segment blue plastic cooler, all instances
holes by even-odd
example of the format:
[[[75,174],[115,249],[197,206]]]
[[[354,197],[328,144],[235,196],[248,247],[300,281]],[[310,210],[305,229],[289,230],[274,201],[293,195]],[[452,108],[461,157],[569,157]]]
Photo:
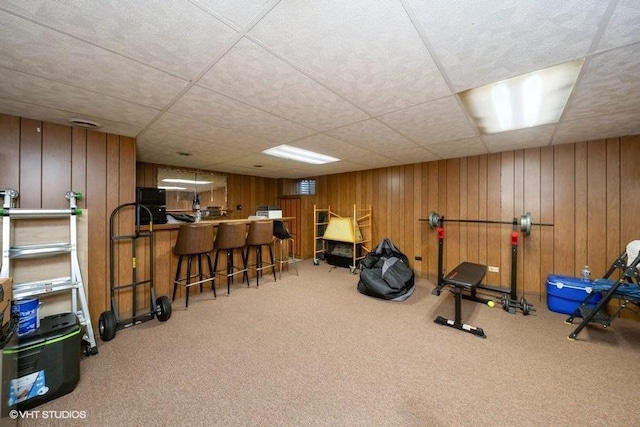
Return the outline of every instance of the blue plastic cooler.
[[[590,292],[593,281],[583,281],[583,279],[574,277],[557,275],[549,275],[547,282],[547,303],[549,310],[556,312],[570,315],[574,313]],[[601,294],[597,294],[592,297],[587,305],[588,308],[593,309],[597,303],[601,298]]]

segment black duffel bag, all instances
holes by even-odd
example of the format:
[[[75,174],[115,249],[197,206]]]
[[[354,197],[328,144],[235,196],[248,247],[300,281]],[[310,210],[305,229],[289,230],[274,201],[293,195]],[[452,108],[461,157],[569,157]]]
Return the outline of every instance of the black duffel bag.
[[[388,238],[384,238],[378,245],[375,250],[371,251],[360,263],[360,279],[357,286],[357,290],[362,294],[387,300],[404,301],[412,294],[415,287],[415,274],[409,266],[408,259],[402,252],[398,250]]]

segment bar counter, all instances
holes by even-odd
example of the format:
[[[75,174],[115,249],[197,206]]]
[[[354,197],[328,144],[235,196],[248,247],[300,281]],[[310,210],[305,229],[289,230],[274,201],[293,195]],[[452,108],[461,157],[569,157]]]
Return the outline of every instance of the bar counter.
[[[296,218],[293,217],[285,217],[281,218],[263,218],[247,219],[249,218],[241,219],[222,219],[218,218],[214,219],[202,219],[200,223],[212,224],[216,226],[221,223],[243,223],[248,224],[253,221],[260,220],[280,220],[286,223],[290,222]],[[153,231],[168,230],[176,230],[183,224],[191,224],[188,222],[174,222],[176,223],[157,224],[153,224]],[[141,226],[139,230],[145,231],[149,231],[149,226]]]
[[[163,224],[153,224],[153,252],[155,273],[154,278],[154,285],[156,296],[166,295],[171,298],[178,257],[172,253],[176,241],[179,228],[183,224],[191,224],[187,222],[178,222]],[[207,224],[212,223],[214,227],[221,223],[244,223],[248,225],[253,221],[266,219],[262,218],[250,219],[203,219],[199,223]],[[184,309],[185,288],[180,286],[174,303],[177,309]],[[138,251],[139,262],[141,266],[148,261],[149,255],[148,248],[140,247]],[[216,289],[220,290],[219,297],[226,294],[226,279],[216,280]],[[282,218],[267,218],[267,220],[281,220],[286,223],[290,223],[295,217],[284,217]],[[226,266],[226,257],[222,256],[224,261],[217,268],[223,270]],[[149,225],[140,226],[140,231],[149,231]],[[210,286],[205,286],[205,292],[211,292]],[[235,286],[242,286],[237,284],[231,286],[231,295]],[[251,286],[255,286],[255,280],[250,280]],[[192,289],[192,298],[197,290]],[[214,258],[215,252],[210,257]],[[268,256],[266,252],[263,256]],[[140,268],[141,273],[144,268]],[[197,303],[194,298],[193,303]]]

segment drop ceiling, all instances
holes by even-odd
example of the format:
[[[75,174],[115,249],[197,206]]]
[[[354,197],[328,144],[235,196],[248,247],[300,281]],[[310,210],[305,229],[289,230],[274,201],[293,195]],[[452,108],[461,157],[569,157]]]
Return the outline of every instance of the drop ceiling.
[[[47,0],[3,0],[0,4],[0,113],[65,124],[73,117],[101,123],[100,131],[136,138],[139,161],[275,178],[299,178],[635,134],[640,134],[640,4],[637,0],[486,0],[201,0],[197,1]],[[456,93],[582,57],[586,61],[559,123],[490,135],[481,135],[464,109]],[[327,165],[308,165],[267,156],[260,151],[283,143],[320,152],[343,160]]]

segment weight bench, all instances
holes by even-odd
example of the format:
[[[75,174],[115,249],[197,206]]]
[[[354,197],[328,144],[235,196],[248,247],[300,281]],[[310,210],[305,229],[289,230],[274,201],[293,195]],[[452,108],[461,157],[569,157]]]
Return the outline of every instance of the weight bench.
[[[475,291],[475,287],[479,285],[486,273],[487,267],[484,265],[467,262],[463,262],[442,278],[442,285],[452,285],[455,299],[455,321],[439,316],[433,321],[438,324],[447,326],[471,333],[477,337],[486,338],[484,331],[480,328],[462,323],[461,318],[461,303],[463,290]]]

